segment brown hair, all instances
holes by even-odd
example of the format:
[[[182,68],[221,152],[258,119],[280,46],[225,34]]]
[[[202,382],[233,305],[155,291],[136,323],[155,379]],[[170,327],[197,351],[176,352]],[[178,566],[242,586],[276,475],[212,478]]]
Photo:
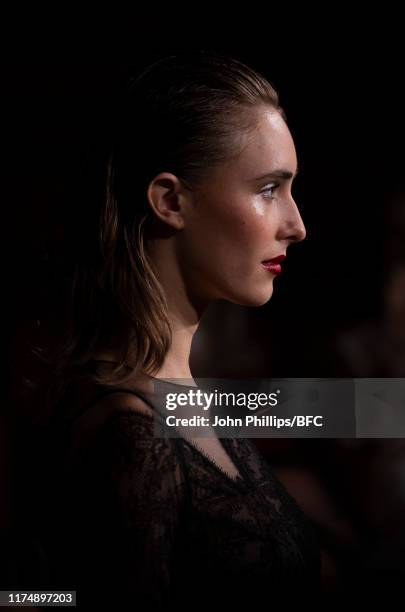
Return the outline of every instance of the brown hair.
[[[171,343],[171,332],[168,318],[166,297],[145,250],[144,241],[148,231],[152,212],[146,197],[146,190],[152,179],[161,171],[169,171],[177,176],[191,189],[208,177],[212,168],[240,152],[241,137],[255,127],[256,116],[251,109],[261,105],[271,106],[283,114],[276,91],[265,77],[236,59],[213,52],[200,51],[177,53],[155,61],[129,82],[116,113],[117,117],[109,152],[106,157],[104,187],[81,245],[73,278],[70,314],[64,341],[55,360],[55,376],[66,379],[88,362],[96,348],[111,346],[119,357],[115,369],[107,375],[95,377],[97,383],[112,385],[123,383],[138,370],[153,375],[160,368]]]

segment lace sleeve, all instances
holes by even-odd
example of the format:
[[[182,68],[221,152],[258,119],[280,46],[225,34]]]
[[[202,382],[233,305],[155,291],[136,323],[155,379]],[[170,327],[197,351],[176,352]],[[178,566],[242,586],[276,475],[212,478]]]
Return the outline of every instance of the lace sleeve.
[[[93,560],[97,567],[104,566],[100,575],[119,592],[119,597],[135,609],[144,604],[152,605],[153,609],[165,609],[171,600],[172,592],[172,570],[175,556],[176,538],[179,529],[184,501],[184,483],[181,457],[173,440],[157,438],[153,436],[153,418],[133,411],[116,413],[108,420],[86,460],[80,462],[81,479],[84,483],[82,498],[91,499],[89,506],[104,540],[104,545],[97,545]]]

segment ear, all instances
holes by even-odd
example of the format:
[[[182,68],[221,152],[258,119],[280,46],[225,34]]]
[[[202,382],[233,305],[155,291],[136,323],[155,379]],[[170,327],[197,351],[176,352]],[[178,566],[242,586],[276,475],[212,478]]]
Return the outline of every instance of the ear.
[[[165,223],[178,230],[184,228],[185,219],[185,215],[190,196],[186,194],[186,190],[181,181],[173,173],[163,172],[157,175],[150,183],[147,190],[147,199],[156,217]]]

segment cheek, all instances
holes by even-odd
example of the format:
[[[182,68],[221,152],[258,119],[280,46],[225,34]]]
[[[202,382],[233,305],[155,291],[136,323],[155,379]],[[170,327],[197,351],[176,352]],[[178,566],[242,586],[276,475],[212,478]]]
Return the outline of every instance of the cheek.
[[[208,268],[213,272],[213,268],[226,269],[228,274],[246,273],[252,265],[263,259],[268,253],[273,233],[271,229],[272,223],[269,217],[270,213],[267,203],[260,198],[238,200],[230,198],[219,201],[200,203],[200,213],[193,220],[187,240],[188,261],[201,271]]]
[[[229,201],[223,202],[212,210],[212,214],[207,215],[206,220],[211,226],[210,229],[217,238],[221,236],[244,241],[248,241],[253,237],[268,231],[269,224],[268,213],[268,209],[265,202],[260,199],[254,199],[250,200],[247,198],[241,201],[230,198]]]
[[[266,209],[266,205],[265,204],[262,200],[258,199],[253,201],[251,206],[256,214],[257,217],[262,218],[265,216]]]
[[[237,207],[227,225],[227,238],[231,241],[235,248],[240,250],[241,254],[246,256],[250,252],[253,254],[258,250],[262,249],[271,238],[272,231],[271,230],[272,224],[266,204],[258,200],[254,200],[241,207]],[[225,230],[226,224],[224,221],[223,227]]]

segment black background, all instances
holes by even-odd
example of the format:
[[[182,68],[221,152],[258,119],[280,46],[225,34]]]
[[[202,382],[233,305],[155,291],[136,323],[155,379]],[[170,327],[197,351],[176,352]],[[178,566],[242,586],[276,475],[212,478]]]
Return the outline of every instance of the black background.
[[[405,376],[403,362],[381,363],[375,342],[371,368],[355,363],[339,347],[342,334],[356,335],[362,328],[379,329],[384,318],[384,289],[389,273],[404,261],[403,231],[389,213],[394,202],[403,211],[405,195],[403,142],[405,129],[403,80],[404,62],[399,16],[389,10],[355,14],[346,7],[299,11],[287,6],[284,12],[253,5],[224,9],[221,17],[208,7],[190,6],[175,14],[171,8],[154,7],[150,14],[119,16],[106,8],[89,18],[82,15],[26,14],[4,24],[2,71],[5,181],[3,185],[3,238],[6,248],[4,284],[5,326],[8,339],[8,374],[17,398],[21,372],[33,367],[27,352],[27,338],[51,337],[64,287],[63,264],[58,272],[64,218],[75,210],[75,198],[91,147],[96,150],[114,108],[114,99],[128,78],[161,54],[186,49],[211,49],[232,55],[262,72],[278,90],[297,148],[300,169],[294,192],[307,229],[306,241],[290,249],[289,258],[269,303],[257,310],[220,303],[208,311],[193,344],[192,371],[197,376],[328,376]],[[348,442],[310,440],[263,446],[263,450],[302,505],[321,526],[326,553],[325,585],[345,591],[371,576],[382,584],[387,576],[393,586],[403,578],[401,555],[405,547],[402,515],[405,492],[403,477],[398,476],[405,460],[401,440]],[[349,562],[354,549],[357,566]]]

